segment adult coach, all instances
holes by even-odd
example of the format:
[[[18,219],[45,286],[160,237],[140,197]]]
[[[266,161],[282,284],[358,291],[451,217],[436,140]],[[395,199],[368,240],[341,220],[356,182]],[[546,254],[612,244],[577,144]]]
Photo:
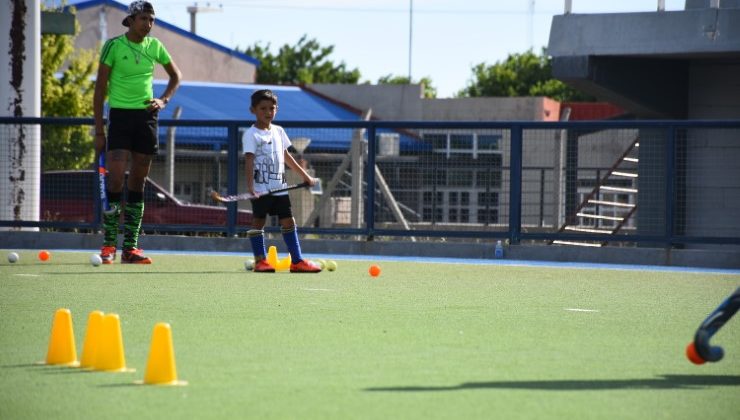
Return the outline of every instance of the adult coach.
[[[158,152],[158,112],[164,109],[180,83],[181,73],[162,43],[149,35],[154,23],[155,15],[153,5],[147,1],[137,0],[130,4],[127,17],[121,23],[130,29],[123,35],[107,40],[102,48],[94,95],[95,145],[96,153],[106,153],[107,168],[108,172],[106,192],[112,211],[104,215],[104,241],[100,255],[104,264],[112,264],[116,257],[122,193],[126,170],[130,162],[124,216],[125,227],[121,263],[149,264],[153,262],[138,247],[138,238],[144,211],[143,192],[153,157]],[[169,82],[161,97],[154,99],[152,83],[155,64],[161,64],[169,76]],[[109,106],[107,134],[107,143],[103,115],[106,93]]]

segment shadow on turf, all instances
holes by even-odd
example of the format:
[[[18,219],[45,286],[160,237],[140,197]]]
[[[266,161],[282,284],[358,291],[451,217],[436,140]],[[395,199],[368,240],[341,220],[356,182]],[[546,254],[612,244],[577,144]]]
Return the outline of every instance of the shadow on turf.
[[[456,391],[476,389],[514,389],[560,391],[637,389],[698,389],[710,386],[740,386],[740,376],[734,375],[663,375],[657,378],[649,379],[594,380],[558,380],[524,381],[472,382],[451,386],[409,386],[365,388],[365,391],[374,392],[415,392],[438,391]]]

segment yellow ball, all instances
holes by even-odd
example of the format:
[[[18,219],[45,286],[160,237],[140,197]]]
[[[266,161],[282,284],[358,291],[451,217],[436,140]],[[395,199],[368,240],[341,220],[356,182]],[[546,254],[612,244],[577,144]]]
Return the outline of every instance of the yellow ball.
[[[337,264],[335,261],[331,260],[326,262],[326,269],[329,271],[335,271],[337,268]]]

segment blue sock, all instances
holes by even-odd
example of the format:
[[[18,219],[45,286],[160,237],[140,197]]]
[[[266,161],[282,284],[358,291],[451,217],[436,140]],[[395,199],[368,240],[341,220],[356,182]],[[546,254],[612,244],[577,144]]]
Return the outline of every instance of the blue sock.
[[[302,261],[302,257],[301,250],[298,238],[297,230],[294,226],[291,230],[282,229],[282,235],[291,256],[292,265]]]
[[[264,238],[264,230],[249,230],[247,233],[249,239],[251,243],[252,249],[255,259],[264,259],[266,255],[265,245]]]

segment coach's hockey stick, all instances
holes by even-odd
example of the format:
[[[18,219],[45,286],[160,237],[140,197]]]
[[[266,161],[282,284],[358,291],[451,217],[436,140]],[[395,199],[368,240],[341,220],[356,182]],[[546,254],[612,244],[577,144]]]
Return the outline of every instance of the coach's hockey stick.
[[[106,190],[106,168],[105,151],[103,151],[99,154],[98,161],[98,177],[100,193],[100,200],[102,212],[105,214],[110,214],[115,211],[110,205],[107,195]]]
[[[707,362],[718,362],[723,358],[724,354],[722,347],[716,346],[711,346],[709,342],[711,338],[740,308],[740,288],[739,288],[717,307],[703,322],[699,327],[695,334],[694,341],[688,344],[686,351],[687,356],[693,363],[700,364]]]
[[[282,188],[278,188],[270,190],[258,195],[256,195],[249,193],[245,193],[234,195],[230,195],[222,196],[216,191],[212,191],[210,195],[213,200],[226,203],[231,202],[243,201],[250,200],[263,196],[270,195],[277,193],[310,186],[309,182],[302,182],[304,183],[289,185]]]

